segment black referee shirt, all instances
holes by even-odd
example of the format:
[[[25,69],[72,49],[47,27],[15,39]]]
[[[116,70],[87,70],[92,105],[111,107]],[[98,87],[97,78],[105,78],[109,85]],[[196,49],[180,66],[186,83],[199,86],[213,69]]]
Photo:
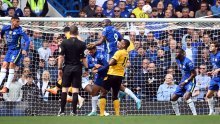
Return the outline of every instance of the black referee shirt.
[[[59,50],[59,54],[64,56],[64,65],[68,65],[75,66],[82,65],[80,60],[85,57],[84,51],[86,50],[86,45],[85,43],[81,41],[76,38],[68,38],[70,39],[65,39],[61,44]]]

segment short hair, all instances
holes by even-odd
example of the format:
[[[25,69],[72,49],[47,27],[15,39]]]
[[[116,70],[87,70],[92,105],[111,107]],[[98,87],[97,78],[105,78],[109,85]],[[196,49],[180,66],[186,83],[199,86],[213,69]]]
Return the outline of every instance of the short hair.
[[[218,41],[213,41],[209,44],[214,44],[216,48],[217,47],[219,51],[220,49],[220,45]]]
[[[184,54],[185,52],[181,47],[177,47],[177,50],[181,50],[179,51]]]
[[[17,16],[14,16],[10,18],[12,19],[10,20],[15,19],[19,20],[21,19]]]
[[[96,49],[96,46],[93,44],[88,44],[87,47],[88,50],[91,50]]]
[[[70,34],[77,35],[78,35],[78,27],[73,25],[70,27]]]
[[[15,11],[15,7],[8,7],[7,10],[8,11],[12,9]]]
[[[125,48],[127,49],[130,45],[130,41],[126,39],[123,39],[123,40],[125,43]]]
[[[70,27],[65,27],[63,30],[63,32],[69,32],[70,31]]]
[[[26,7],[28,6],[24,7],[24,10],[27,9],[31,10],[30,7]]]

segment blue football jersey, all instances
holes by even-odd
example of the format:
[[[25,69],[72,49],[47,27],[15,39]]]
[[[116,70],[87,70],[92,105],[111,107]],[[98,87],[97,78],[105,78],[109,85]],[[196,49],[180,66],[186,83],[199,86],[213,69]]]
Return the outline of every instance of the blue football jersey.
[[[176,61],[178,65],[181,70],[182,73],[182,77],[181,82],[182,82],[190,77],[191,73],[191,71],[195,69],[194,66],[194,65],[191,60],[186,57],[184,57],[183,61],[181,61],[177,59]]]
[[[108,68],[108,63],[104,55],[100,52],[96,51],[96,53],[92,56],[93,55],[89,55],[87,56],[88,68],[91,69],[96,65],[94,64],[99,64],[103,66],[98,69],[98,74],[101,75],[106,76]]]
[[[23,49],[27,51],[29,48],[30,41],[28,36],[27,35],[22,29],[23,28],[19,26],[19,27],[12,29],[11,30],[11,25],[4,25],[1,32],[1,36],[2,38],[5,33],[6,38],[7,46],[9,50],[20,49],[21,49],[21,44],[22,44],[21,42],[22,38],[24,39],[25,43],[25,47]]]
[[[215,54],[211,54],[210,57],[213,68],[214,69],[216,69],[220,68],[220,51],[219,51]],[[218,74],[218,77],[220,77],[220,71]]]
[[[114,26],[108,26],[104,28],[102,34],[106,39],[106,43],[107,51],[108,54],[114,54],[117,50],[117,42],[122,40],[122,35],[116,30]]]

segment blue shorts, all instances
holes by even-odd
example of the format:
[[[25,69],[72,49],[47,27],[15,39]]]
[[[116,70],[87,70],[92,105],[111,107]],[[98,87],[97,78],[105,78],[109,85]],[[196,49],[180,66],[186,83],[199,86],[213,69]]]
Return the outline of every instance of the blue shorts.
[[[214,77],[216,78],[212,78],[210,82],[209,89],[209,90],[218,91],[220,87],[220,77]]]
[[[191,92],[192,93],[194,89],[196,84],[195,81],[190,81],[192,82],[189,82],[182,88],[178,85],[174,93],[175,94],[178,96],[183,97],[186,92]]]
[[[105,78],[106,77],[100,76],[97,74],[96,73],[94,80],[94,84],[98,85],[99,86],[103,87],[103,83]]]
[[[4,61],[8,62],[9,64],[11,62],[16,64],[17,65],[22,61],[20,61],[22,57],[22,49],[17,49],[19,50],[8,50],[5,56]]]

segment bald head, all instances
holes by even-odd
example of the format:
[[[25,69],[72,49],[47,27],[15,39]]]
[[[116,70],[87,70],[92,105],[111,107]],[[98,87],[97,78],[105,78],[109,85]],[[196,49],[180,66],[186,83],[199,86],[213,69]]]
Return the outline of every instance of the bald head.
[[[109,19],[104,19],[102,22],[103,26],[107,26],[111,25],[111,20]]]

